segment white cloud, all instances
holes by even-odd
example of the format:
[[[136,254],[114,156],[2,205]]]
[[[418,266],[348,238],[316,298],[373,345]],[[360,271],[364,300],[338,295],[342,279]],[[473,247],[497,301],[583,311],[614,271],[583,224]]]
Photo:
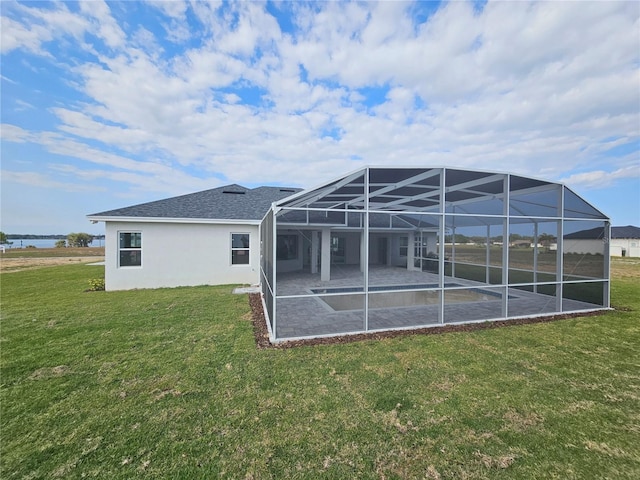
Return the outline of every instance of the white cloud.
[[[17,98],[15,102],[17,111],[32,110],[36,108],[35,106],[25,101],[18,99]]]
[[[277,41],[280,36],[280,30],[276,20],[270,15],[266,14],[263,5],[256,2],[246,2],[240,4],[238,14],[239,18],[237,26],[233,29],[229,29],[225,34],[219,36],[216,42],[217,49],[226,54],[244,56],[252,56],[256,48],[260,46],[267,46],[273,41]]]
[[[17,126],[9,124],[4,123],[0,125],[0,137],[7,141],[23,143],[30,140],[31,134],[27,131]]]
[[[28,28],[18,22],[3,16],[1,19],[1,27],[0,32],[1,36],[0,47],[0,51],[4,54],[21,47],[34,52],[39,52],[41,43],[51,39],[52,37],[43,27],[37,27]]]
[[[159,171],[153,175],[131,171],[103,169],[81,169],[72,165],[60,164],[50,167],[55,171],[67,175],[71,175],[85,182],[107,181],[130,186],[124,193],[120,193],[120,196],[140,195],[141,192],[153,192],[155,196],[160,197],[183,194],[187,192],[203,190],[216,187],[221,183],[215,179],[199,180],[184,175],[179,172],[175,172],[175,176],[167,175],[166,171]]]
[[[635,165],[630,165],[617,169],[613,171],[597,170],[574,174],[562,179],[562,182],[572,187],[577,187],[599,189],[612,186],[617,180],[628,179],[636,180],[640,179],[640,164],[636,163]]]
[[[146,3],[160,10],[164,15],[173,19],[180,20],[185,20],[185,16],[187,9],[187,2],[180,0],[171,0],[169,1],[165,0],[155,1],[145,0],[145,4]]]
[[[53,180],[50,176],[36,172],[26,172],[2,170],[1,174],[3,183],[13,183],[33,187],[37,187],[49,189],[58,189],[70,192],[87,192],[96,191],[95,187],[80,184],[74,181],[64,182]]]
[[[90,2],[79,2],[81,12],[91,21],[92,28],[92,32],[104,41],[106,45],[112,48],[123,47],[126,41],[126,35],[111,14],[110,7],[102,0],[93,0]]]
[[[170,192],[176,194],[194,189],[201,190],[208,188],[217,181],[210,178],[202,179],[195,178],[182,170],[167,164],[161,159],[151,159],[143,161],[135,160],[103,150],[90,147],[86,144],[69,139],[55,132],[30,133],[12,125],[2,124],[2,138],[6,141],[22,143],[28,142],[44,147],[48,152],[65,157],[82,160],[88,164],[100,165],[109,168],[97,171],[63,164],[49,164],[49,170],[73,174],[77,179],[108,180],[119,181],[130,185],[131,189],[159,192]],[[70,191],[76,191],[66,187],[67,183],[60,183],[40,172],[7,172],[7,176],[2,177],[3,182],[15,182],[50,188],[64,188]]]
[[[65,36],[71,36],[77,40],[81,38],[88,26],[88,22],[83,18],[71,13],[63,3],[59,3],[53,8],[40,9],[35,7],[31,8],[17,3],[14,9],[23,16],[23,21],[18,21],[4,14],[1,19],[2,25],[1,32],[1,50],[2,54],[21,48],[40,55],[51,56],[51,54],[44,49],[43,44]],[[8,12],[12,10],[7,8]]]

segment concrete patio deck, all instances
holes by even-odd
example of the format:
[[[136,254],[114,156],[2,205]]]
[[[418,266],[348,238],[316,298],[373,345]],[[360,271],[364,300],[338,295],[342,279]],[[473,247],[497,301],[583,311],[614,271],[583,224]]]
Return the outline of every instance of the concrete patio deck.
[[[364,284],[364,275],[357,266],[344,266],[332,265],[330,282],[321,282],[319,273],[314,275],[306,271],[279,274],[277,278],[277,296],[291,298],[278,298],[276,306],[276,335],[278,339],[285,339],[380,330],[434,326],[439,324],[439,304],[418,299],[415,295],[407,298],[406,305],[383,308],[369,308],[368,324],[364,314],[364,292],[328,293],[332,296],[347,297],[354,309],[336,310],[323,300],[324,295],[316,295],[312,290],[342,288],[362,288]],[[501,299],[504,288],[452,277],[445,277],[445,285],[455,284],[456,289],[444,291],[444,324],[486,320],[504,319]],[[385,286],[394,291],[393,286],[404,286],[394,294],[401,296],[405,287],[412,286],[420,290],[428,290],[438,286],[438,275],[429,272],[411,271],[398,267],[369,266],[369,286]],[[515,288],[508,288],[508,317],[538,316],[556,313],[556,296],[533,293]],[[602,306],[563,298],[563,311],[595,310]],[[476,294],[465,300],[460,301],[460,293],[471,291]],[[393,303],[404,303],[400,300]]]

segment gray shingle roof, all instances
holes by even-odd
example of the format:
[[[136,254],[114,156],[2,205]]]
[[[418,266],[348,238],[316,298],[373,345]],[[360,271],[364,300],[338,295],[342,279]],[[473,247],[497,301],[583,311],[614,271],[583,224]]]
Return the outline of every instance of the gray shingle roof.
[[[611,238],[615,239],[619,239],[632,238],[636,239],[640,238],[640,227],[628,225],[628,226],[611,227]]]
[[[235,184],[218,188],[117,209],[93,214],[88,217],[130,217],[153,218],[219,219],[248,220],[261,220],[267,212],[272,203],[292,195],[302,189],[282,187],[269,187],[265,186],[251,189]]]
[[[564,234],[564,239],[588,240],[595,239],[604,239],[604,231],[605,233],[604,227],[597,227],[595,228],[583,230],[568,234]]]
[[[640,238],[640,228],[633,226],[626,226],[622,227],[611,227],[611,239]],[[565,235],[564,239],[602,239],[604,234],[604,230],[601,226],[596,228],[588,229]]]

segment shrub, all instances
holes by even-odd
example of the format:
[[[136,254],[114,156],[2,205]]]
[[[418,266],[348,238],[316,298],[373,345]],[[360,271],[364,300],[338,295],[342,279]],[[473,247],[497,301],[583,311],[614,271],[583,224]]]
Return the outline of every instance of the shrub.
[[[55,241],[55,248],[65,248],[66,246],[66,240],[62,239]]]
[[[67,242],[70,247],[87,247],[93,242],[93,238],[90,234],[86,233],[71,233],[67,235]]]
[[[104,291],[105,289],[105,280],[102,278],[97,278],[95,279],[90,279],[89,282],[90,288],[86,291]]]

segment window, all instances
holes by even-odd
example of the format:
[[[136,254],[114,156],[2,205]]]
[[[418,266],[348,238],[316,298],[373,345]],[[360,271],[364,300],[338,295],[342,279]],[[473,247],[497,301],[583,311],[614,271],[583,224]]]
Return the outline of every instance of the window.
[[[402,257],[407,257],[408,253],[408,237],[404,236],[401,236],[399,240],[399,256]]]
[[[250,234],[246,233],[233,233],[231,236],[231,261],[232,265],[249,265],[250,243]]]
[[[298,235],[277,235],[277,260],[292,260],[298,258]]]
[[[141,245],[141,232],[119,232],[119,267],[141,266],[141,254],[142,250]]]

